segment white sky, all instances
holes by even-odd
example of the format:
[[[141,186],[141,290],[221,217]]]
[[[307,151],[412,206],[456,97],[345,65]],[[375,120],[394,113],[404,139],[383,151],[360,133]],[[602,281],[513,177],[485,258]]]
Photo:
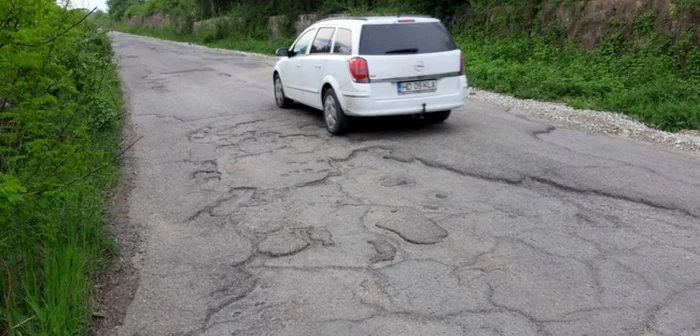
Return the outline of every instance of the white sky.
[[[96,7],[104,11],[107,11],[106,0],[70,0],[71,4],[71,7],[78,8],[86,8],[91,10],[92,9]]]

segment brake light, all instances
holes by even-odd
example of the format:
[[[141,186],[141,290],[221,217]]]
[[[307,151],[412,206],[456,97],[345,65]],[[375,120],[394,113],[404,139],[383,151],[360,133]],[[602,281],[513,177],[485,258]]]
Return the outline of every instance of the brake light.
[[[461,51],[460,52],[460,68],[459,72],[461,76],[462,75],[464,74],[464,57]]]
[[[349,71],[353,81],[359,83],[369,83],[369,74],[368,70],[367,61],[363,58],[359,57],[355,57],[348,60]]]
[[[398,22],[400,23],[415,22],[415,20],[413,19],[399,19]]]

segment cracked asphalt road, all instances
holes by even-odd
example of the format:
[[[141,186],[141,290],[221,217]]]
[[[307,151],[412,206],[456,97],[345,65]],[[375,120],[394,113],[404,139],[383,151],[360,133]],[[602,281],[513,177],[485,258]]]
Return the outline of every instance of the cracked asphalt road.
[[[129,200],[129,219],[139,224],[144,242],[134,260],[141,272],[137,291],[118,335],[694,335],[700,335],[700,159],[654,148],[646,144],[556,128],[510,114],[503,107],[484,103],[473,97],[443,125],[423,126],[397,119],[365,121],[348,137],[327,136],[320,113],[307,109],[279,110],[273,103],[270,59],[115,33],[111,35],[130,102],[133,131],[143,138],[133,146],[136,181]]]

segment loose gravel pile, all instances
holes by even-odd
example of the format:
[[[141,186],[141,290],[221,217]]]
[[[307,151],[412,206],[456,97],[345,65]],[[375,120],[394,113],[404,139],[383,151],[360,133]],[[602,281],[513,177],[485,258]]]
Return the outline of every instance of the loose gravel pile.
[[[555,126],[580,130],[588,132],[599,133],[649,142],[656,145],[660,145],[671,149],[700,154],[700,132],[695,130],[682,131],[678,133],[672,133],[650,128],[640,122],[621,114],[601,111],[585,110],[578,110],[561,103],[543,102],[527,99],[519,99],[505,95],[471,88],[469,98],[485,102],[497,104],[507,107],[509,113],[542,120]]]

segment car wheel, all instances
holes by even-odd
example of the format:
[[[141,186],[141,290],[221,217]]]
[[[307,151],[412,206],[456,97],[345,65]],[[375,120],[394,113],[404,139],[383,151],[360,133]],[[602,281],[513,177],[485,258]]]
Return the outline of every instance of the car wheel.
[[[428,113],[424,115],[424,121],[427,123],[431,124],[435,124],[443,122],[450,116],[451,112],[450,110],[446,111],[441,111]]]
[[[339,103],[336,95],[333,89],[327,89],[323,95],[323,111],[324,119],[328,132],[334,135],[341,135],[347,133],[349,126],[349,117],[346,116]]]
[[[284,89],[280,77],[276,74],[274,77],[274,94],[276,103],[278,107],[283,108],[289,108],[293,103],[293,101],[285,96]]]

